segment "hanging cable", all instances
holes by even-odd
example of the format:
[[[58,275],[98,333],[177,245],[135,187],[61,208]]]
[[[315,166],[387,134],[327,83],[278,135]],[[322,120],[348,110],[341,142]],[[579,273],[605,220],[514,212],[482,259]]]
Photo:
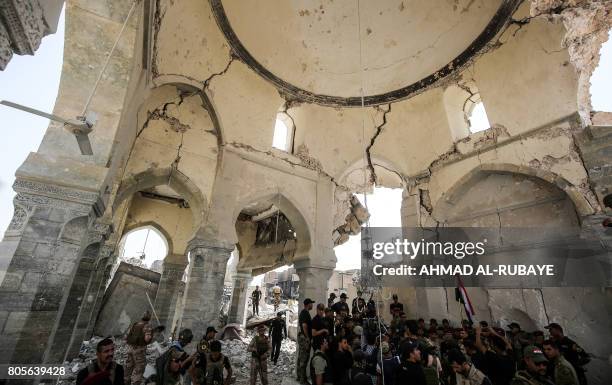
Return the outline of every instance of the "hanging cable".
[[[278,243],[278,238],[277,240],[279,222],[280,208],[280,191],[276,194],[278,194],[277,207],[276,206],[277,211],[276,216],[276,222],[275,235],[274,242],[275,244]]]
[[[367,145],[365,139],[365,100],[364,77],[363,54],[361,32],[361,19],[360,0],[357,0],[358,31],[359,47],[359,57],[361,85],[361,101],[362,123],[362,139],[364,151],[364,162],[363,166],[364,186],[364,205],[368,214],[365,225],[366,229],[366,247],[369,251],[370,246],[370,242],[369,238],[370,234],[369,230],[370,226],[369,217],[369,211],[367,195],[367,188],[368,184],[367,171],[368,162],[367,155]],[[377,298],[375,301],[375,313],[377,320],[379,339],[379,348],[380,360],[382,383],[385,383],[384,373],[383,364],[384,366],[382,348],[382,329],[381,325],[379,304],[378,300],[378,296],[382,297],[381,291],[379,288]],[[372,286],[372,290],[376,290]]]
[[[144,260],[146,255],[145,251],[148,240],[149,235],[150,233],[150,229],[147,229],[147,232],[143,246],[142,252],[141,255],[141,259],[143,259]]]
[[[117,46],[129,21],[134,10],[139,0],[134,0],[132,5],[125,19],[121,29],[111,49],[108,54],[100,72],[96,81],[89,95],[82,112],[81,115],[85,116],[95,93],[104,73]]]

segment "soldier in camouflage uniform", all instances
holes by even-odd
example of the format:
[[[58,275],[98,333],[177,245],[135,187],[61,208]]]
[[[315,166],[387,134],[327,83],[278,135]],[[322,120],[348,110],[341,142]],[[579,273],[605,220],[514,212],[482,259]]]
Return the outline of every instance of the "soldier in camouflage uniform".
[[[547,340],[543,342],[543,349],[544,353],[552,364],[552,376],[556,385],[579,385],[579,381],[575,370],[571,364],[565,359],[561,353],[559,344],[553,340]]]
[[[140,320],[132,325],[129,330],[126,338],[127,346],[127,355],[125,365],[124,381],[126,385],[140,385],[143,380],[143,376],[146,365],[146,348],[152,339],[152,329],[149,323],[151,316],[150,312],[146,311]]]
[[[309,311],[312,309],[314,301],[307,297],[304,301],[304,309],[300,312],[298,320],[298,354],[296,366],[297,372],[297,381],[303,384],[307,383],[307,375],[306,373],[310,354],[312,337],[311,338],[312,328],[312,319]]]
[[[268,385],[267,368],[267,362],[268,354],[271,348],[270,341],[265,334],[265,325],[258,325],[258,334],[254,336],[249,345],[247,350],[252,353],[251,355],[250,385],[256,385],[258,373],[261,378],[262,385]]]
[[[546,376],[548,360],[540,348],[533,345],[530,345],[525,348],[523,352],[523,358],[526,366],[526,370],[521,370],[517,372],[512,380],[511,385],[556,385]]]

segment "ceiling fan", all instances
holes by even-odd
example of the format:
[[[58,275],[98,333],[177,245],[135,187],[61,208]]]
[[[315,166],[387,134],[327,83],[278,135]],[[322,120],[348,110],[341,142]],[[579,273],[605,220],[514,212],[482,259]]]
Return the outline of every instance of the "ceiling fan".
[[[76,119],[64,119],[55,115],[46,113],[35,109],[5,100],[1,100],[0,104],[17,109],[49,119],[63,124],[65,129],[75,135],[80,151],[82,155],[93,155],[92,147],[88,135],[91,132],[96,121],[96,114],[93,112],[88,112],[83,116],[77,116]]]

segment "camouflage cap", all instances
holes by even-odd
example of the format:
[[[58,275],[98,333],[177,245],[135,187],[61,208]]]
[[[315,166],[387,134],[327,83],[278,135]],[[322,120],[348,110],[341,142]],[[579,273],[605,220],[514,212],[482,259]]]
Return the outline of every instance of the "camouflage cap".
[[[544,362],[548,362],[548,361],[542,350],[538,347],[533,345],[530,345],[525,348],[523,352],[525,358],[529,358],[531,359],[536,363]]]

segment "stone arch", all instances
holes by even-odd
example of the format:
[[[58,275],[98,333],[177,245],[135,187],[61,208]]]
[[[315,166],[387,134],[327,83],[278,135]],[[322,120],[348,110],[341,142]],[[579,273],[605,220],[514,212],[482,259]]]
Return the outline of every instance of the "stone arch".
[[[234,240],[238,239],[234,226],[241,211],[249,204],[255,202],[267,201],[277,206],[280,210],[289,220],[294,228],[298,238],[296,250],[294,256],[294,261],[306,259],[309,255],[312,245],[312,238],[311,234],[314,234],[314,227],[309,222],[306,215],[302,214],[306,212],[288,192],[271,186],[271,187],[255,192],[238,200],[234,207],[231,219],[231,226],[234,230]]]
[[[130,197],[136,192],[162,185],[167,185],[184,198],[189,204],[194,219],[193,228],[196,229],[200,227],[207,210],[207,204],[206,199],[198,187],[183,173],[171,167],[164,168],[152,169],[137,174],[123,180],[113,203],[112,211],[115,213],[122,202]]]
[[[169,85],[182,89],[192,91],[198,94],[202,100],[202,104],[203,106],[209,114],[217,133],[218,145],[221,146],[225,143],[224,139],[225,137],[215,108],[212,101],[214,99],[208,94],[208,90],[203,83],[179,74],[164,74],[156,77],[153,81],[157,89],[158,88]],[[219,151],[219,159],[221,161],[222,151]]]
[[[434,207],[433,215],[437,220],[442,222],[445,220],[444,213],[448,211],[456,200],[465,192],[485,176],[489,174],[516,174],[530,177],[544,181],[555,186],[566,194],[573,204],[576,211],[579,217],[584,217],[593,213],[593,208],[584,196],[577,188],[564,178],[552,172],[521,165],[504,163],[500,164],[482,164],[475,167],[453,184],[438,200]]]
[[[153,221],[149,221],[140,223],[133,224],[124,228],[123,233],[120,239],[120,244],[127,238],[130,233],[143,229],[150,228],[156,232],[160,235],[166,246],[167,252],[166,258],[170,254],[174,252],[174,247],[173,243],[172,238],[169,233],[164,227],[157,223]]]
[[[371,156],[370,160],[377,178],[376,182],[379,186],[396,188],[403,187],[406,183],[405,179],[399,168],[394,162],[384,157],[384,156],[377,155],[375,156]],[[352,174],[357,173],[361,175],[359,183],[360,187],[363,187],[363,172],[365,160],[363,157],[355,159],[339,173],[337,179],[341,185],[347,185],[347,180]],[[365,165],[368,185],[372,179],[371,176],[371,169],[369,165]]]

